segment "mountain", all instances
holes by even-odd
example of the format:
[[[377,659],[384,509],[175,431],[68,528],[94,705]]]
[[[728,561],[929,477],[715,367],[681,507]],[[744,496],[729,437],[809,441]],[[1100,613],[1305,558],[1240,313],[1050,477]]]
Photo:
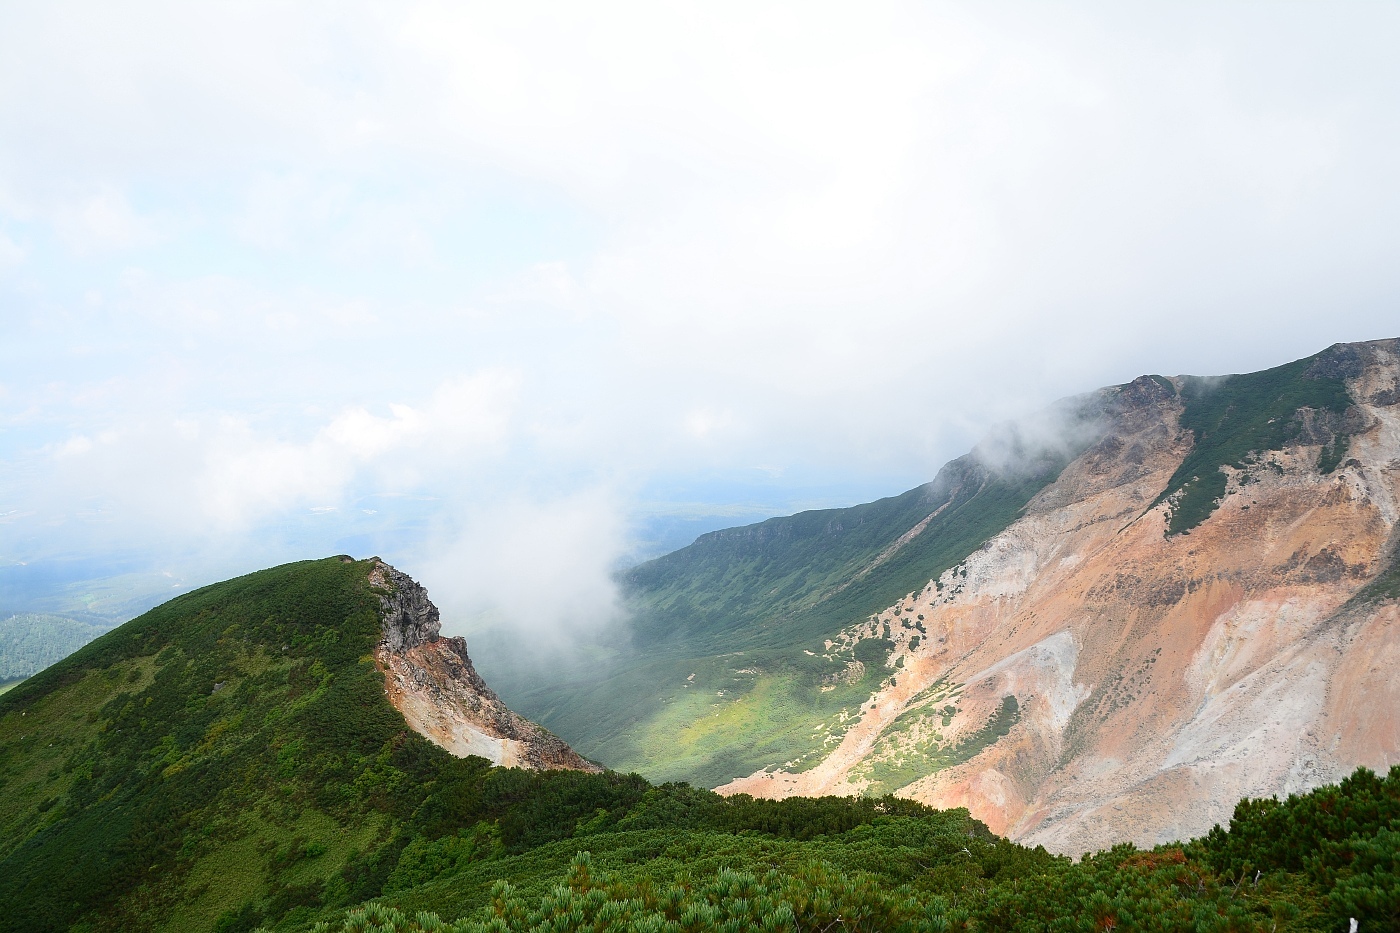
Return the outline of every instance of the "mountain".
[[[484,933],[645,930],[657,933],[825,930],[921,933],[1135,929],[1275,933],[1386,929],[1400,914],[1400,765],[1383,777],[1361,768],[1338,784],[1290,799],[1241,800],[1228,823],[1198,838],[1144,852],[1126,844],[1078,861],[999,837],[962,808],[938,810],[896,795],[765,799],[601,771],[501,704],[476,674],[460,640],[440,638],[438,613],[420,585],[377,559],[339,557],[278,567],[191,592],[123,625],[0,697],[0,931],[124,931]],[[1009,736],[1022,724],[1018,707],[1008,714]],[[1130,823],[1136,812],[1104,817]]]
[[[498,812],[507,805],[481,798],[492,763],[598,771],[551,734],[510,712],[476,675],[460,639],[440,639],[438,613],[419,585],[379,560],[359,561],[341,557],[274,568],[188,593],[126,623],[0,697],[0,930],[209,928],[219,916],[248,905],[277,916],[302,905],[353,901],[376,893],[407,842],[471,815]]]
[[[0,616],[0,685],[27,678],[65,657],[111,628],[111,624],[95,623],[52,614],[21,612]]]
[[[964,805],[999,833],[1068,853],[1128,840],[1148,844],[1200,834],[1227,816],[1233,800],[1305,790],[1337,779],[1359,764],[1383,768],[1400,758],[1400,570],[1396,558],[1400,465],[1400,341],[1345,344],[1264,372],[1214,378],[1148,376],[1068,401],[1026,425],[1004,429],[920,488],[866,506],[806,513],[715,533],[625,574],[633,650],[554,684],[526,686],[518,676],[501,680],[513,704],[610,766],[764,796],[890,792],[940,806]]]

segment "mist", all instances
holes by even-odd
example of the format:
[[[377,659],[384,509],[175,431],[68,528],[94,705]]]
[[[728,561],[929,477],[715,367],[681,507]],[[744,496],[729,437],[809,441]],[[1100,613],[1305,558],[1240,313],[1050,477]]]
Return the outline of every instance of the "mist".
[[[876,4],[624,5],[593,11],[562,5],[133,6],[69,3],[10,9],[0,39],[0,581],[0,607],[130,614],[187,588],[288,560],[337,554],[378,555],[422,579],[451,623],[504,625],[548,645],[603,629],[621,616],[614,572],[706,530],[806,508],[849,505],[917,486],[999,424],[1141,374],[1248,372],[1302,357],[1335,342],[1393,336],[1400,285],[1400,179],[1393,170],[1400,133],[1400,11],[1383,5]]]

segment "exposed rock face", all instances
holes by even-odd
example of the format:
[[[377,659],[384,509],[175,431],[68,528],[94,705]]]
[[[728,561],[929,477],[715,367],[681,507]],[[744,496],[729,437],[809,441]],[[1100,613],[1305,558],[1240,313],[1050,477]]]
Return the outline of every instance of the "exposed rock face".
[[[1344,382],[1353,403],[1341,417],[1304,411],[1295,441],[1239,469],[1227,468],[1227,490],[1213,514],[1186,534],[1166,535],[1170,502],[1154,504],[1193,446],[1192,432],[1181,429],[1182,400],[1170,387],[1146,377],[1122,388],[1102,438],[1036,497],[1020,519],[930,586],[843,633],[844,638],[878,637],[886,625],[895,644],[889,676],[827,758],[801,774],[770,770],[731,782],[720,791],[772,796],[895,791],[939,807],[966,806],[996,832],[1072,855],[1128,839],[1144,846],[1199,834],[1228,819],[1238,798],[1299,792],[1340,778],[1359,764],[1381,769],[1400,761],[1400,605],[1365,588],[1394,567],[1400,524],[1400,341],[1336,347],[1316,364]],[[1320,459],[1339,427],[1350,433],[1344,460],[1329,474]]]
[[[385,674],[386,694],[413,729],[455,755],[485,757],[497,765],[538,769],[602,770],[576,753],[560,739],[510,710],[473,669],[463,638],[441,638],[439,611],[428,598],[426,590],[409,576],[378,560],[370,573],[370,582],[380,594],[384,637],[376,649],[376,661]]]
[[[439,611],[429,599],[425,588],[405,574],[382,562],[377,562],[370,576],[371,585],[388,592],[380,598],[383,615],[384,648],[391,653],[401,653],[438,639],[441,627]]]

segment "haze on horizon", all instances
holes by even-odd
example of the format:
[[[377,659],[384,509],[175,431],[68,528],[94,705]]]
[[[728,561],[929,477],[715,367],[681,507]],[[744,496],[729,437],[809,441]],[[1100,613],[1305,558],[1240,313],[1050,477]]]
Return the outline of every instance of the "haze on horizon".
[[[56,4],[0,9],[0,607],[123,610],[220,578],[301,557],[377,553],[421,579],[450,614],[485,613],[542,635],[602,624],[616,613],[611,570],[704,529],[896,493],[926,480],[994,423],[1027,415],[1057,398],[1150,373],[1257,371],[1345,341],[1395,336],[1399,290],[1400,8],[1377,4],[875,4],[617,4],[601,10],[562,4]]]

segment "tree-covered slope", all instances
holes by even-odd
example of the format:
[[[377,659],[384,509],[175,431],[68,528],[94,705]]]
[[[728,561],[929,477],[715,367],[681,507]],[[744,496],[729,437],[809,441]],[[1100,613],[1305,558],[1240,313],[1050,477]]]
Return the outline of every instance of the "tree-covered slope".
[[[368,656],[380,630],[364,564],[333,559],[279,567],[184,595],[114,630],[0,698],[0,778],[6,805],[0,824],[0,902],[10,906],[0,921],[7,929],[65,929],[79,921],[107,929],[152,927],[179,916],[196,925],[261,894],[293,902],[316,895],[334,871],[369,856],[408,814],[390,791],[432,755],[383,698],[382,682]],[[300,872],[280,872],[285,863],[302,858],[309,847],[319,855]]]
[[[514,854],[491,848],[489,826],[417,847],[377,902],[328,915],[317,931],[398,933],[572,933],[576,931],[691,933],[758,930],[798,931],[1087,933],[1114,930],[1220,933],[1343,933],[1354,918],[1363,932],[1396,930],[1400,915],[1400,768],[1382,777],[1362,768],[1341,783],[1306,795],[1240,802],[1229,825],[1199,839],[1141,850],[1125,844],[1075,861],[998,839],[960,811],[933,812],[903,801],[837,799],[770,801],[730,799],[676,785],[651,788],[629,806],[577,824],[573,837]]]
[[[0,615],[0,684],[24,679],[57,662],[110,629],[112,624],[100,624],[52,614],[20,612]]]
[[[381,635],[380,599],[369,583],[370,562],[334,558],[283,566],[191,592],[123,625],[0,697],[0,905],[0,930],[209,929],[223,916],[236,930],[305,906],[353,902],[377,893],[407,841],[510,809],[483,759],[456,759],[413,732],[385,697],[384,680],[371,655]],[[596,799],[609,799],[618,778],[598,781]]]
[[[1193,448],[1177,469],[1158,501],[1173,500],[1168,529],[1171,534],[1188,532],[1210,516],[1226,489],[1225,467],[1243,469],[1267,452],[1278,451],[1312,433],[1323,443],[1318,468],[1329,474],[1344,458],[1349,431],[1343,416],[1352,405],[1343,377],[1351,371],[1350,347],[1337,346],[1304,359],[1255,373],[1211,378],[1183,376],[1180,394],[1184,402],[1181,425],[1193,434]]]

